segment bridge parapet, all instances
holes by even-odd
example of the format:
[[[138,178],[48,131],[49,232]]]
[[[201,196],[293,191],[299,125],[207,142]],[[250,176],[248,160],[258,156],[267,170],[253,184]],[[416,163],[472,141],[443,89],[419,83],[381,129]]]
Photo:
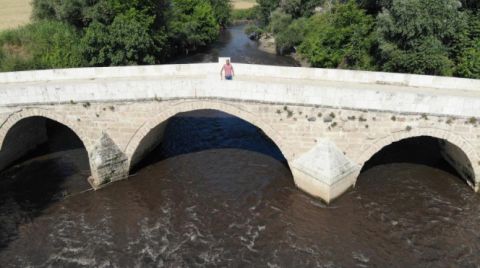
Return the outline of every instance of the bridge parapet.
[[[444,157],[478,190],[480,183],[480,108],[480,80],[371,72],[234,64],[237,76],[234,81],[220,81],[218,63],[53,70],[0,74],[0,123],[1,143],[15,123],[24,117],[37,116],[52,119],[69,127],[81,138],[89,154],[93,186],[97,186],[127,177],[135,154],[143,155],[161,141],[162,128],[157,128],[177,113],[205,109],[219,110],[244,119],[261,129],[282,151],[291,168],[296,184],[302,189],[327,201],[332,200],[354,184],[361,166],[377,151],[391,143],[408,137],[431,136],[458,146],[444,145]],[[0,159],[12,160],[11,148],[0,151]],[[37,124],[24,129],[40,129]],[[9,144],[23,144],[20,140]],[[45,139],[38,136],[38,142]]]
[[[332,69],[276,66],[233,63],[237,74],[241,77],[259,78],[268,80],[283,79],[353,83],[372,84],[434,89],[445,89],[475,91],[480,91],[480,80],[449,77],[410,74]],[[0,84],[38,82],[46,82],[80,80],[112,79],[117,78],[135,80],[139,78],[178,77],[196,77],[209,78],[213,73],[217,78],[220,70],[218,63],[199,63],[197,64],[157,65],[145,66],[106,67],[88,68],[60,69],[16,72],[0,73]]]

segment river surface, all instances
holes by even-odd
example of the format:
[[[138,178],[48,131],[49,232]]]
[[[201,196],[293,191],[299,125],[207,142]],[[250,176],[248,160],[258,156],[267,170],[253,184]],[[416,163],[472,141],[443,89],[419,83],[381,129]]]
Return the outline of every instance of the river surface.
[[[199,63],[218,62],[218,57],[231,57],[232,63],[244,63],[270,65],[293,66],[301,66],[298,62],[292,58],[287,56],[280,56],[265,52],[258,49],[258,43],[249,39],[244,33],[245,25],[239,25],[231,27],[227,30],[223,31],[220,35],[219,41],[210,48],[192,55],[180,57],[170,62],[175,64],[190,63]]]
[[[145,159],[138,170],[127,180],[117,182],[99,191],[91,191],[86,179],[90,174],[86,152],[81,149],[59,150],[18,164],[0,174],[0,267],[480,267],[480,199],[441,159],[430,141],[415,140],[391,147],[375,157],[360,175],[357,186],[328,206],[296,188],[289,168],[278,149],[255,127],[239,119],[214,111],[200,111],[173,117],[167,127],[163,143]],[[53,126],[50,131],[52,142],[45,147],[52,152],[62,148],[61,143],[71,144],[67,133]],[[233,28],[231,40],[242,39]],[[222,55],[223,45],[212,49]]]

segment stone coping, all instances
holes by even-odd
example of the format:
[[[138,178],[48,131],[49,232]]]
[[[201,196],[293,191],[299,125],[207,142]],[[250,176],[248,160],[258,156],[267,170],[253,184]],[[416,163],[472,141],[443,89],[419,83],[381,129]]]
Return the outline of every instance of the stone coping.
[[[237,75],[270,79],[280,78],[284,79],[313,80],[386,85],[436,89],[445,89],[469,91],[480,91],[480,80],[448,77],[393,73],[313,68],[273,66],[233,63]],[[157,77],[186,76],[198,76],[207,78],[213,75],[219,75],[219,63],[200,63],[198,64],[156,65],[144,66],[106,67],[90,68],[60,69],[0,73],[0,84],[43,82],[65,80],[87,80],[104,79],[149,77],[153,78]]]

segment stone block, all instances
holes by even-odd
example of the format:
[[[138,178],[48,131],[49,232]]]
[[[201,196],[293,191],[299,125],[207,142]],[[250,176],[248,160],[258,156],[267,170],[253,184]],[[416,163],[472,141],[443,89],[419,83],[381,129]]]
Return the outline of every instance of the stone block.
[[[327,139],[318,139],[317,144],[307,152],[303,154],[293,161],[291,167],[295,182],[298,187],[311,195],[319,197],[328,203],[353,185],[359,172],[360,167],[352,161],[346,157],[343,153],[334,143]]]

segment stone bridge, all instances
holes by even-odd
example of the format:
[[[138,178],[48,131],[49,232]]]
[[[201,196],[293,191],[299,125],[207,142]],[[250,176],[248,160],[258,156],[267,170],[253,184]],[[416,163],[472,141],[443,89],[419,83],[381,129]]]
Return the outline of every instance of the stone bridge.
[[[45,117],[69,127],[82,141],[88,153],[91,171],[90,183],[96,188],[128,177],[131,168],[162,141],[162,133],[169,118],[183,112],[204,109],[218,110],[240,118],[256,126],[278,146],[288,163],[296,185],[301,189],[328,202],[353,186],[364,163],[385,146],[410,137],[427,136],[438,138],[442,154],[474,190],[478,192],[480,179],[480,80],[372,72],[235,64],[237,76],[234,81],[220,81],[219,65],[215,63],[203,64],[52,70],[0,74],[0,168],[6,168],[45,140]]]

